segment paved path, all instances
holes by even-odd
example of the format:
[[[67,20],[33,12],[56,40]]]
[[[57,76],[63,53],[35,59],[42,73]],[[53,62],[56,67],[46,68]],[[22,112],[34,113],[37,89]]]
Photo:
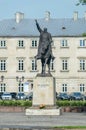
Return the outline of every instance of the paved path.
[[[86,126],[86,113],[63,113],[62,115],[55,117],[57,116],[52,117],[48,116],[44,116],[43,118],[43,116],[39,117],[40,116],[29,117],[24,114],[26,113],[2,113],[1,111],[0,116],[0,128],[7,128],[5,127],[9,128],[7,127],[12,128],[48,128],[58,126]]]

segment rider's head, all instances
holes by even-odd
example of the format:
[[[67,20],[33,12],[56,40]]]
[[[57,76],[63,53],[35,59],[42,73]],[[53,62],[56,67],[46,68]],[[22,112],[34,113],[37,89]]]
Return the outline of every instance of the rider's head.
[[[47,28],[44,28],[44,32],[47,32]]]

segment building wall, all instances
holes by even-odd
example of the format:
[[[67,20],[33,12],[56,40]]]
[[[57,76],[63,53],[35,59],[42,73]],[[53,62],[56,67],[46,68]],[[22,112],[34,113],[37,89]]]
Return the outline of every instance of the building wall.
[[[85,45],[86,43],[86,37],[53,37],[53,43],[52,47],[53,55],[55,56],[54,65],[54,69],[55,70],[51,71],[52,75],[56,78],[56,91],[58,92],[62,92],[62,86],[65,86],[62,84],[66,84],[68,94],[69,93],[73,91],[80,91],[80,84],[84,85],[84,93],[86,93],[86,70],[81,71],[80,68],[80,59],[82,59],[86,60],[86,46],[82,47],[80,47],[80,40],[85,40]],[[32,71],[31,68],[31,61],[37,53],[37,45],[36,47],[32,47],[32,40],[36,40],[38,45],[38,42],[39,38],[37,37],[1,37],[0,40],[6,40],[6,47],[4,48],[0,48],[0,59],[5,58],[6,60],[6,62],[7,70],[2,72],[1,70],[0,72],[0,76],[3,75],[4,77],[3,83],[7,84],[6,85],[6,91],[18,92],[18,83],[16,80],[16,76],[22,77],[23,76],[24,76],[24,80],[23,83],[24,83],[28,81],[33,83],[34,79],[37,74],[41,72],[41,63],[39,59],[37,62],[37,69],[36,71]],[[23,58],[24,62],[24,70],[22,71],[18,71],[18,60],[19,58]],[[63,59],[67,59],[68,63],[68,69],[63,71],[62,68],[62,61]],[[18,47],[18,40],[23,40],[24,42],[24,47]],[[61,46],[61,41],[63,40],[67,40],[67,46]],[[35,86],[34,84],[33,86]],[[29,87],[31,87],[30,85]]]

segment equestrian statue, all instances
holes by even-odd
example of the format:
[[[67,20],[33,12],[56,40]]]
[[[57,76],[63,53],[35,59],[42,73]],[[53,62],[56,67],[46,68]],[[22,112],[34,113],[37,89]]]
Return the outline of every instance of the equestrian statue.
[[[41,74],[44,75],[46,75],[46,63],[48,66],[48,74],[50,74],[50,66],[51,58],[53,61],[55,57],[53,56],[52,51],[52,45],[51,47],[52,39],[51,35],[48,31],[47,33],[47,28],[45,28],[42,30],[39,25],[37,21],[38,20],[35,20],[37,28],[40,33],[39,42],[37,56],[36,54],[35,59],[36,61],[40,59],[41,61],[42,66],[42,70]]]

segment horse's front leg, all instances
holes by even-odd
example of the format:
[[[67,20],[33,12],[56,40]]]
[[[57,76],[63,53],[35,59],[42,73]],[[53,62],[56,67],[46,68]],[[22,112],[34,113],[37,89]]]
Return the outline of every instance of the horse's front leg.
[[[48,58],[46,58],[44,64],[44,73],[46,70],[46,63],[47,65]]]
[[[42,69],[41,75],[42,74],[46,73],[45,72],[44,67],[44,63],[43,59],[41,59]]]

